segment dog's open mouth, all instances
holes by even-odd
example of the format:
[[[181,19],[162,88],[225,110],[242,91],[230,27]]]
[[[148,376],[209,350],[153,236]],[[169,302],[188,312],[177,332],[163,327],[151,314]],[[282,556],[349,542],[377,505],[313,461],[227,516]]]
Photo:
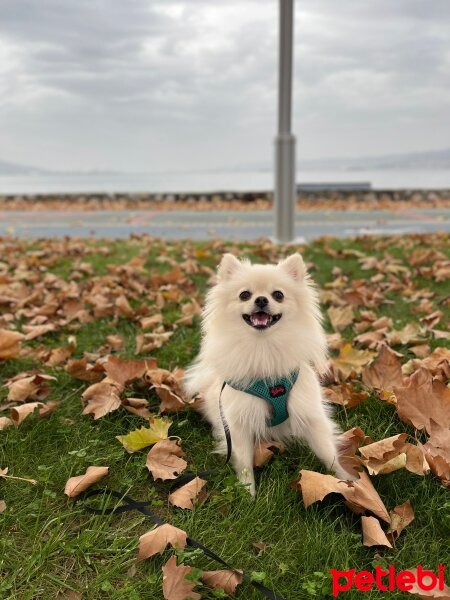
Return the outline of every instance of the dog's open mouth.
[[[250,314],[243,314],[242,316],[246,323],[254,328],[259,330],[266,329],[273,325],[275,323],[279,321],[282,315],[281,313],[275,314],[270,314],[264,311],[257,311]]]

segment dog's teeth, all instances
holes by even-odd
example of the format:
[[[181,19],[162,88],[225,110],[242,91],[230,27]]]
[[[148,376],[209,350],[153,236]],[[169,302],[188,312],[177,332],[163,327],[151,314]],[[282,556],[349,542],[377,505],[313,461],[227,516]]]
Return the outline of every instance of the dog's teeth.
[[[264,313],[255,313],[251,315],[251,320],[253,325],[260,326],[265,326],[268,324],[269,320],[269,315]]]

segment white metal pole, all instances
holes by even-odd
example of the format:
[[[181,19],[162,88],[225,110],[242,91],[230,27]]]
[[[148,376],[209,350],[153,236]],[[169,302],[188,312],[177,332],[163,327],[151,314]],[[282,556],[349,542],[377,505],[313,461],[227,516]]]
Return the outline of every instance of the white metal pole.
[[[276,152],[275,163],[275,188],[274,205],[275,227],[275,241],[282,243],[287,243],[293,241],[295,236],[296,173],[295,158],[295,137],[291,132],[292,69],[293,61],[293,36],[294,0],[279,0],[279,79],[278,102],[278,134],[275,141]]]

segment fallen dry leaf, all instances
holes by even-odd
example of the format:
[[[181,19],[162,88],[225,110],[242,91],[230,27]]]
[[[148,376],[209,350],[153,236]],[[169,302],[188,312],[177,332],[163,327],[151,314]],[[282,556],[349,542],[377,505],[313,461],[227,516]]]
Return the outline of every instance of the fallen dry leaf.
[[[108,377],[122,386],[124,386],[134,380],[142,378],[147,370],[156,366],[156,362],[155,359],[141,360],[132,360],[122,359],[116,356],[109,356],[104,366],[105,371]]]
[[[109,473],[109,467],[97,466],[90,466],[83,475],[72,477],[66,482],[64,492],[68,497],[73,498],[77,496]]]
[[[101,381],[105,375],[104,366],[98,363],[93,365],[88,363],[87,359],[84,357],[80,359],[75,359],[68,361],[65,370],[73,377],[80,380],[95,383]]]
[[[203,501],[205,496],[203,490],[203,489],[207,482],[199,477],[195,477],[193,480],[177,489],[169,495],[169,503],[180,508],[192,510],[195,504]]]
[[[234,595],[235,592],[238,585],[242,583],[243,579],[242,573],[234,570],[224,569],[226,570],[203,571],[203,572],[200,578],[203,583],[209,587],[214,589],[219,588],[224,590],[227,595]]]
[[[414,322],[415,323],[408,323],[403,329],[399,330],[394,330],[390,332],[386,335],[388,343],[391,345],[398,345],[419,344],[424,342],[423,331],[419,324]]]
[[[159,413],[171,413],[186,409],[187,404],[180,395],[176,394],[169,386],[164,384],[158,385],[153,385],[151,389],[155,391],[159,398],[161,402],[160,401]]]
[[[25,334],[26,334],[24,339],[28,341],[34,339],[52,331],[56,330],[56,325],[53,323],[47,323],[47,324],[32,326],[34,325],[24,325],[22,328]]]
[[[0,360],[5,360],[10,359],[17,358],[20,352],[20,342],[25,336],[17,331],[13,331],[2,329],[0,329]]]
[[[396,458],[400,455],[401,451],[409,434],[398,434],[388,438],[380,440],[366,446],[359,448],[359,451],[362,456],[362,460],[366,467],[368,468],[369,474],[378,474],[384,472],[389,472],[396,469],[390,469],[389,464],[391,460]],[[405,457],[405,465],[406,463],[406,455]]]
[[[158,553],[162,553],[170,543],[170,545],[175,548],[181,549],[186,546],[187,535],[184,531],[169,524],[164,523],[144,534],[139,539],[139,550],[137,560],[140,561],[153,556]]]
[[[341,465],[350,473],[355,475],[362,470],[361,462],[360,458],[356,456],[356,451],[359,446],[372,443],[373,441],[370,437],[365,435],[363,431],[358,427],[355,427],[341,434],[339,441],[339,456]]]
[[[392,549],[392,545],[386,536],[386,535],[382,529],[379,520],[374,517],[368,516],[362,516],[361,519],[363,535],[363,545],[371,547],[372,546],[384,546]]]
[[[383,520],[389,523],[390,519],[389,514],[384,504],[375,489],[367,473],[361,472],[358,480],[351,482],[351,489],[345,496],[347,505],[350,509],[359,514],[368,510]]]
[[[364,368],[362,375],[362,380],[364,384],[370,387],[392,391],[394,386],[403,386],[403,378],[400,361],[396,353],[392,351],[389,347],[384,344],[381,347],[378,355],[374,361]]]
[[[0,500],[0,513],[2,513],[6,510],[7,506],[5,501],[4,500]]]
[[[450,390],[439,380],[433,380],[431,373],[424,368],[420,368],[407,379],[405,385],[401,387],[395,387],[394,392],[397,398],[397,411],[399,416],[403,421],[419,430],[425,429],[429,433],[431,433],[431,420],[446,428],[450,427]]]
[[[450,487],[450,430],[431,420],[430,423],[430,438],[423,446],[419,445],[425,454],[425,458],[429,465],[432,471],[441,481],[446,487]]]
[[[351,482],[346,482],[338,479],[330,475],[325,475],[311,471],[304,470],[300,471],[301,479],[293,484],[302,494],[303,500],[306,507],[315,502],[323,500],[329,493],[337,493],[343,495],[346,500],[346,505],[354,512],[358,514],[364,513],[367,510],[389,523],[390,519],[389,514],[384,504],[372,484],[367,474],[362,471],[359,475],[359,479]]]
[[[332,326],[334,330],[340,332],[352,323],[354,319],[354,314],[352,306],[348,305],[343,307],[337,307],[331,306],[327,312]]]
[[[347,343],[341,349],[338,357],[331,359],[331,363],[343,374],[344,380],[348,378],[352,371],[360,373],[362,369],[375,355],[375,353],[368,350],[359,350],[351,346],[351,344]]]
[[[147,420],[151,418],[151,414],[148,408],[148,402],[146,399],[138,398],[127,397],[122,400],[122,405],[126,410]]]
[[[441,590],[438,589],[426,590],[421,589],[417,583],[417,568],[408,569],[415,577],[416,581],[408,592],[417,596],[423,599],[450,600],[450,587],[444,583],[443,589]],[[426,586],[430,586],[433,582],[429,576],[424,576],[422,583],[426,585]]]
[[[38,408],[40,418],[45,418],[51,414],[59,406],[59,402],[51,401],[47,403],[36,402],[28,403],[18,406],[11,408],[11,417],[15,425],[20,425],[26,417],[33,413]]]
[[[94,421],[113,411],[117,410],[121,405],[120,393],[122,392],[122,386],[116,382],[107,378],[99,382],[91,385],[82,393],[82,402],[87,404],[82,413],[83,415],[94,414]]]
[[[196,585],[195,581],[190,581],[186,579],[186,575],[192,572],[192,567],[181,565],[177,565],[177,561],[176,556],[172,556],[162,568],[163,574],[163,595],[166,600],[201,600],[201,595],[193,590]]]
[[[301,479],[293,484],[296,489],[301,492],[304,504],[306,508],[315,502],[322,501],[325,497],[331,493],[342,493],[347,491],[349,487],[349,484],[336,478],[331,475],[325,475],[317,472],[306,470],[300,470]]]
[[[400,534],[414,519],[414,512],[411,505],[409,501],[395,507],[390,513],[391,521],[389,529],[388,534],[391,539],[397,539]]]
[[[56,381],[55,377],[43,374],[35,374],[21,373],[6,382],[5,384],[9,391],[7,399],[8,401],[17,402],[23,402],[26,400],[32,400],[41,401],[45,399],[50,392],[50,387],[48,384],[49,381]]]
[[[345,383],[340,385],[324,388],[322,389],[326,401],[331,403],[340,405],[349,408],[355,407],[368,398],[369,396],[368,392],[358,392],[350,383]]]
[[[150,445],[156,444],[157,442],[168,438],[168,431],[173,421],[159,417],[151,417],[149,428],[142,427],[139,429],[134,430],[123,436],[115,436],[122,443],[126,450],[130,453],[136,452]]]
[[[174,479],[187,467],[187,462],[182,458],[183,452],[177,442],[173,440],[165,439],[157,442],[151,449],[148,454],[146,464],[148,470],[152,473],[154,480],[161,479],[163,480]]]
[[[281,442],[271,441],[264,441],[266,442],[261,442],[255,446],[254,453],[253,463],[255,467],[261,467],[268,463],[275,453],[271,450],[276,448],[281,453],[285,452],[285,447]]]
[[[0,431],[7,428],[8,427],[13,425],[14,423],[10,418],[6,417],[0,417]]]

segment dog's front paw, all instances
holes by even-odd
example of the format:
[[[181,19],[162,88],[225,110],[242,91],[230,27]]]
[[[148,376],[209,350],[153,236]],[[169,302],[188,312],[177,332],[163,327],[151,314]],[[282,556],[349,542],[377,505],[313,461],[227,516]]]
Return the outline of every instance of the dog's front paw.
[[[256,495],[256,491],[254,475],[252,470],[244,467],[238,476],[239,480],[246,488],[249,492],[253,499]]]

